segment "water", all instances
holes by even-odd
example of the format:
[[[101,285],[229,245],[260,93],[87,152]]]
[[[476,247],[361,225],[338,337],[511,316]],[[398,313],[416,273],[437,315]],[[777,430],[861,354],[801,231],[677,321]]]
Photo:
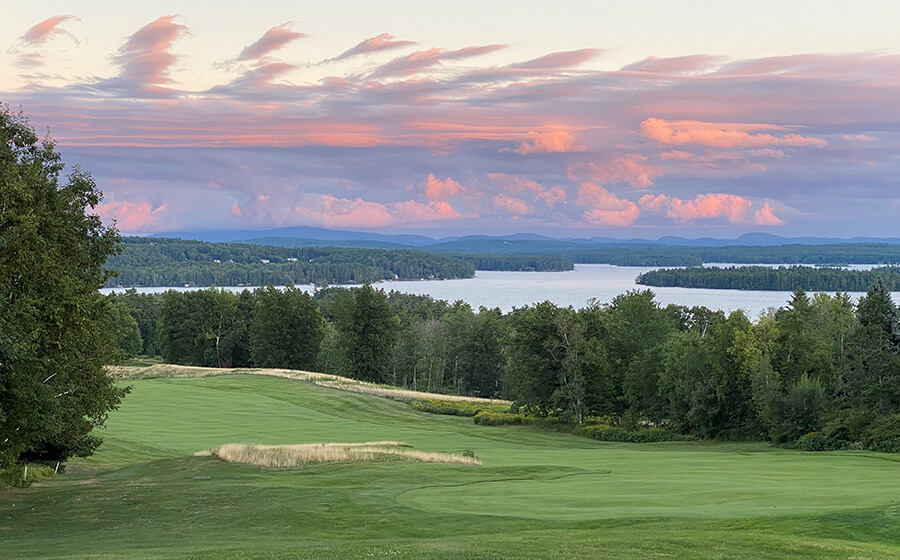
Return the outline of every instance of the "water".
[[[559,306],[583,307],[591,297],[602,303],[608,303],[616,296],[632,289],[647,289],[634,283],[636,276],[659,267],[621,267],[603,264],[577,264],[571,272],[514,272],[478,271],[475,278],[454,280],[387,281],[376,284],[376,288],[425,295],[449,301],[462,300],[474,307],[498,307],[506,313],[512,309],[548,300]],[[789,301],[791,292],[723,290],[668,287],[652,287],[658,302],[663,305],[672,304],[691,306],[699,305],[728,312],[741,309],[751,318],[755,318],[770,308],[782,307]],[[171,289],[186,291],[199,288],[138,288],[139,293],[157,293]],[[314,290],[313,285],[298,285],[299,289],[309,292]],[[225,289],[237,292],[253,287],[229,287]],[[900,293],[893,293],[894,301],[900,301]],[[864,293],[850,293],[855,300]],[[123,290],[104,288],[103,293]]]

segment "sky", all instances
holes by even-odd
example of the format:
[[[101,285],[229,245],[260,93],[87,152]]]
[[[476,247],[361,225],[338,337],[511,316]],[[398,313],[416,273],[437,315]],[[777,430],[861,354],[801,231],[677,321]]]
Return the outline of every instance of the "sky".
[[[27,115],[37,131],[49,131],[65,161],[91,172],[106,196],[96,212],[124,233],[272,228],[306,226],[431,235],[538,233],[554,237],[658,238],[663,235],[733,237],[756,230],[786,236],[900,236],[900,1],[665,0],[434,2],[341,0],[336,2],[161,0],[131,6],[119,1],[0,1],[0,102]]]

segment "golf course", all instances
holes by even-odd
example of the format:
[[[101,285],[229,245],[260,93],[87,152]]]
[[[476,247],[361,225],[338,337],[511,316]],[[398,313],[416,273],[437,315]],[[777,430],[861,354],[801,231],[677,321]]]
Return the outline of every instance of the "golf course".
[[[645,444],[608,443],[528,426],[478,426],[469,418],[431,414],[415,410],[405,402],[300,380],[262,375],[129,379],[132,391],[100,432],[105,442],[91,458],[69,461],[65,474],[27,487],[10,489],[0,496],[0,558],[437,558],[442,559],[715,558],[900,558],[900,455],[850,451],[814,453],[780,449],[761,443],[680,442]],[[476,458],[481,464],[440,463],[387,454],[363,461],[306,464],[275,468],[225,461],[208,451],[227,444],[280,445],[401,441],[404,449]]]

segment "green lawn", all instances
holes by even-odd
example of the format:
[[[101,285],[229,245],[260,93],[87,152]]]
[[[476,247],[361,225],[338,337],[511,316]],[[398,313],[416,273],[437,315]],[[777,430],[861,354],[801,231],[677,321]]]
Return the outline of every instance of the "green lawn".
[[[672,443],[636,445],[607,443],[522,426],[476,427],[471,418],[431,415],[390,400],[320,387],[311,383],[258,376],[227,376],[196,379],[138,380],[120,410],[110,415],[103,448],[91,459],[71,462],[68,474],[35,486],[0,493],[0,558],[439,558],[443,559],[618,558],[900,558],[900,456],[849,452],[815,454],[773,449],[761,444]],[[422,450],[460,453],[471,449],[485,463],[479,467],[394,461],[267,470],[192,454],[225,443],[362,442],[397,439]]]

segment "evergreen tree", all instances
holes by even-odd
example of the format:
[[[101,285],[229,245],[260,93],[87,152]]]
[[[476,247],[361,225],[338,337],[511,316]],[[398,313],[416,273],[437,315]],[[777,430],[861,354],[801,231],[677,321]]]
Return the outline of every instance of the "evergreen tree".
[[[386,383],[390,380],[391,364],[391,350],[393,343],[395,328],[386,296],[383,291],[376,291],[371,285],[367,284],[354,291],[355,300],[352,312],[352,321],[350,325],[349,351],[352,376],[357,379],[378,383]]]
[[[279,290],[270,285],[255,291],[256,302],[250,331],[251,355],[252,362],[258,367],[314,370],[320,344],[324,335],[323,324],[315,302],[310,295],[292,286]]]

